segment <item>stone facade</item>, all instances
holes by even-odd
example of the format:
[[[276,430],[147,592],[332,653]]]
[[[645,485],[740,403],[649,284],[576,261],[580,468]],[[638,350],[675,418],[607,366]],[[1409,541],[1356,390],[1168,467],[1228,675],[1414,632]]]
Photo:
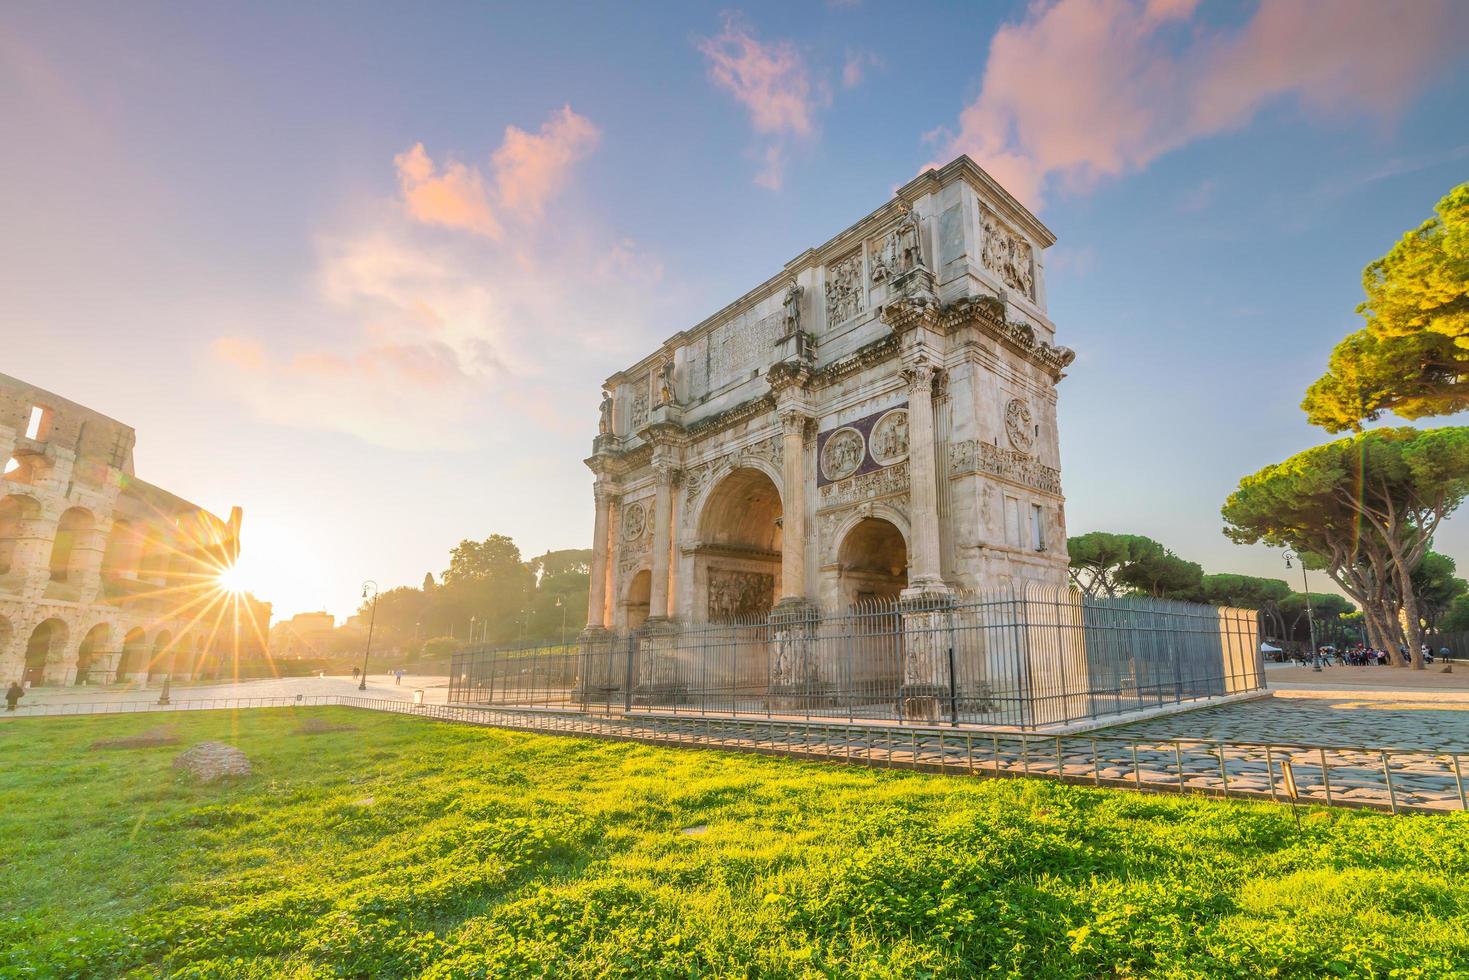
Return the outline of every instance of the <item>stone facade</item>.
[[[927,598],[1034,583],[1064,586],[1067,562],[1056,418],[1056,387],[1074,352],[1055,344],[1055,328],[1047,315],[1044,254],[1054,235],[972,161],[964,157],[910,181],[891,201],[823,245],[807,250],[754,290],[608,379],[593,454],[596,512],[589,628],[623,631],[670,621],[697,622],[799,607],[838,609],[869,599]]]
[[[228,521],[136,477],[133,465],[134,429],[99,413],[8,376],[0,375],[0,460],[6,460],[0,484],[0,680],[43,684],[104,683],[164,673],[181,679],[226,668],[233,658],[263,653],[270,606],[247,599],[237,601],[218,587],[218,574],[238,556],[241,510],[234,507]]]

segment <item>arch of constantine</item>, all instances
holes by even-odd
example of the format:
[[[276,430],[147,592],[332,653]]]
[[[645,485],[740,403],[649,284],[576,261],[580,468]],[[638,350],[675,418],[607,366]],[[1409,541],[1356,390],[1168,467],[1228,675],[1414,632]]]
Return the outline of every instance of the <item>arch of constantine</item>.
[[[0,568],[0,681],[22,680],[31,684],[105,683],[168,674],[181,679],[228,665],[228,659],[263,646],[269,605],[247,602],[239,615],[223,608],[232,601],[219,590],[216,576],[238,556],[241,509],[235,508],[226,520],[136,477],[133,465],[134,430],[102,414],[14,378],[0,374]]]
[[[755,289],[607,380],[593,456],[596,512],[589,627],[620,632],[808,609],[835,610],[882,599],[920,600],[1023,583],[1065,584],[1067,562],[1056,414],[1056,386],[1075,355],[1055,342],[1055,328],[1047,315],[1044,252],[1056,239],[1044,225],[966,156],[910,181],[888,202],[830,240],[797,256]]]
[[[1255,613],[1141,598],[1085,599],[1068,587],[1065,521],[1056,420],[1056,388],[1073,359],[1047,314],[1044,253],[1055,239],[1047,228],[966,156],[906,183],[891,200],[827,242],[798,255],[755,289],[607,379],[592,453],[595,511],[588,622],[577,651],[468,650],[453,663],[449,700],[607,710],[836,717],[1032,728],[1072,724],[1257,691],[1263,686]]]

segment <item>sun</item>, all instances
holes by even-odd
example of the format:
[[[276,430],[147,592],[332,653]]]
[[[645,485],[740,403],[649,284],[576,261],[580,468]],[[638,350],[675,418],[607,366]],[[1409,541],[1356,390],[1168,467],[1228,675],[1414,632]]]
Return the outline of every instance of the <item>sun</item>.
[[[233,565],[221,568],[216,577],[216,583],[219,589],[234,594],[238,594],[246,590],[238,566]]]

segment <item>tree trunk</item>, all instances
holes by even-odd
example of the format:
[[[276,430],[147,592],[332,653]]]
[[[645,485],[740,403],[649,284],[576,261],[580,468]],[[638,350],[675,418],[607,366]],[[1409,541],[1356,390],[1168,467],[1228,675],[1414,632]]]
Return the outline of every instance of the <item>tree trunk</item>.
[[[1394,567],[1397,574],[1402,600],[1405,638],[1408,646],[1409,657],[1413,670],[1424,670],[1422,627],[1418,609],[1417,598],[1413,591],[1410,571],[1405,564],[1394,556]]]

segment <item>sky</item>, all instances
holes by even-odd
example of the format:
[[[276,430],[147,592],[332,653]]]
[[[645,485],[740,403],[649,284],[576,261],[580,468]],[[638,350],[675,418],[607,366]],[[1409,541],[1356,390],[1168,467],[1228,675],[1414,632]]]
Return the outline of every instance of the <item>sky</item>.
[[[305,610],[354,611],[365,578],[387,588],[440,572],[458,540],[508,533],[526,556],[591,544],[590,450],[602,380],[873,210],[920,171],[967,152],[1055,231],[1046,284],[1058,341],[1079,351],[1058,394],[1069,533],[1099,529],[1147,534],[1211,571],[1286,576],[1280,553],[1228,543],[1218,509],[1240,477],[1330,437],[1308,426],[1298,403],[1338,339],[1357,328],[1362,270],[1469,173],[1469,6],[1449,0],[1283,0],[1274,4],[1117,0],[892,5],[851,1],[753,4],[8,3],[0,15],[0,369],[135,426],[138,475],[218,513],[245,508],[239,581],[275,605],[277,619]],[[1469,567],[1469,514],[1445,524],[1436,546]]]

